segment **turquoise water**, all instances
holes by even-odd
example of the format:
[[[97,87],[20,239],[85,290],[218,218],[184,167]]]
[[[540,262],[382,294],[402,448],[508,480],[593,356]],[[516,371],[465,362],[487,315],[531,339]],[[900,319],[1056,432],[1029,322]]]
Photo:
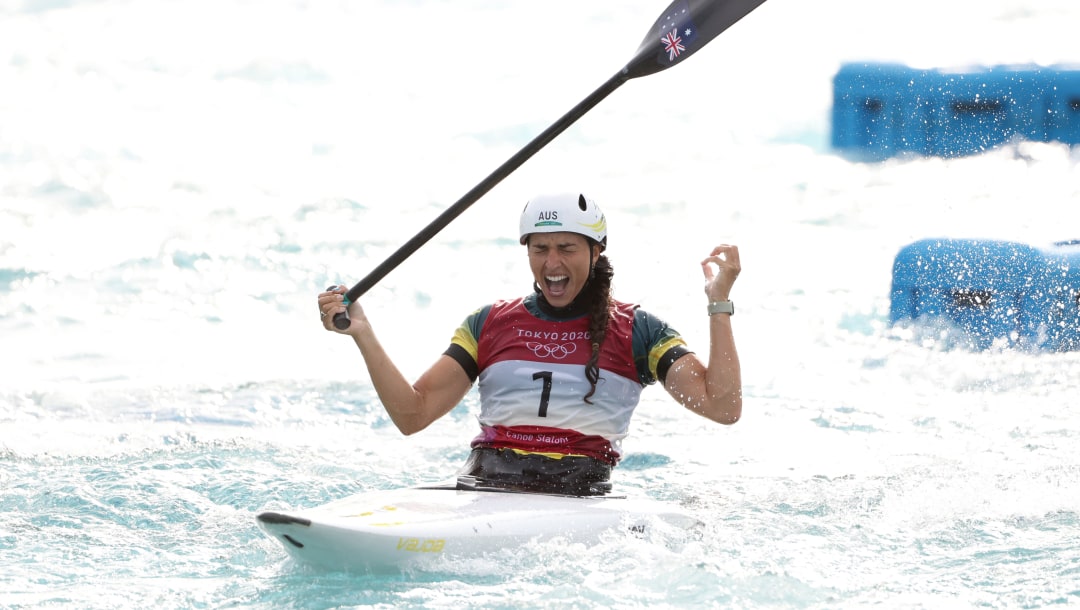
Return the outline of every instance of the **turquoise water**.
[[[614,481],[618,489],[681,505],[707,524],[699,540],[609,536],[596,546],[536,542],[495,556],[388,577],[335,573],[298,566],[254,524],[257,512],[318,505],[350,494],[444,480],[461,465],[476,429],[476,395],[419,435],[403,438],[386,418],[350,341],[321,331],[313,296],[328,283],[355,282],[531,138],[621,67],[662,8],[644,0],[609,4],[443,2],[100,2],[0,2],[0,607],[9,608],[1042,608],[1080,605],[1079,353],[966,352],[935,327],[888,327],[891,258],[908,242],[930,236],[1001,238],[1041,245],[1075,237],[1080,223],[1080,155],[1059,144],[1016,143],[974,158],[851,163],[826,149],[831,78],[842,61],[876,59],[930,66],[1077,61],[1071,30],[1080,15],[1075,1],[910,3],[901,12],[852,1],[771,0],[681,67],[625,85],[370,291],[364,305],[402,371],[414,378],[443,351],[454,328],[475,306],[529,290],[528,268],[513,233],[522,203],[536,191],[576,184],[594,194],[609,216],[616,293],[663,316],[700,350],[707,342],[699,261],[716,242],[739,243],[744,269],[733,295],[745,390],[744,421],[722,428],[678,408],[657,388],[646,389]]]
[[[1076,504],[1075,416],[1058,409],[1032,410],[1051,397],[1025,400],[1023,423],[996,414],[1016,407],[993,389],[966,389],[945,396],[948,414],[929,406],[875,408],[859,400],[810,402],[751,393],[756,409],[744,431],[723,431],[724,446],[710,452],[691,449],[714,441],[718,433],[655,402],[642,408],[638,437],[618,474],[621,487],[683,505],[708,523],[701,539],[673,548],[664,541],[612,536],[596,547],[537,543],[456,566],[454,570],[375,576],[324,572],[291,563],[279,546],[256,529],[252,514],[267,508],[313,505],[361,491],[426,481],[464,458],[460,443],[473,429],[465,405],[416,441],[395,438],[372,401],[355,399],[365,386],[292,382],[162,396],[96,395],[87,406],[103,416],[49,407],[48,395],[24,396],[19,415],[5,410],[5,429],[16,429],[35,450],[7,449],[3,455],[2,534],[6,607],[279,607],[300,608],[413,606],[422,607],[849,607],[881,604],[890,607],[1041,607],[1076,603],[1080,525]],[[187,412],[163,405],[179,397]]]

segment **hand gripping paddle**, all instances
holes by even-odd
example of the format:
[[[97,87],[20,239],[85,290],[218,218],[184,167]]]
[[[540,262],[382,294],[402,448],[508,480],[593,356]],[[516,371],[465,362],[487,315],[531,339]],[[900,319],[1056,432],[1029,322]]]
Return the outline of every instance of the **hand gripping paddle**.
[[[343,302],[347,305],[356,300],[486,193],[572,124],[628,80],[649,75],[664,70],[682,62],[736,22],[762,4],[766,0],[674,0],[659,17],[628,64],[474,187],[348,291]],[[334,326],[344,331],[350,323],[346,312],[334,315]]]

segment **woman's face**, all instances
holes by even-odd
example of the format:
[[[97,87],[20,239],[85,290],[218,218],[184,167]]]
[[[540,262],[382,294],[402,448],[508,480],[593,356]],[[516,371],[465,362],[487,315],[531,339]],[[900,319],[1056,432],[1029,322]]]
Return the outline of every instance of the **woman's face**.
[[[564,307],[570,304],[578,295],[588,279],[591,264],[599,255],[599,246],[595,246],[597,252],[593,253],[588,240],[579,234],[567,232],[535,233],[528,236],[527,247],[530,265],[535,281],[540,287],[547,302],[556,307]]]

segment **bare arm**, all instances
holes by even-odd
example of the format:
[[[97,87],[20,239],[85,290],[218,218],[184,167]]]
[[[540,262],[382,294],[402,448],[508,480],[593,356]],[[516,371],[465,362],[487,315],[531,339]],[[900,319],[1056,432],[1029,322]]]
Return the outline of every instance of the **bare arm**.
[[[373,384],[379,397],[392,420],[403,434],[409,435],[422,430],[455,407],[464,397],[471,387],[471,380],[458,363],[447,356],[441,356],[413,385],[406,379],[391,359],[375,335],[358,301],[349,305],[350,325],[346,330],[337,330],[332,321],[335,314],[346,310],[342,298],[345,288],[319,294],[319,309],[324,313],[323,326],[328,330],[352,336],[360,351]]]
[[[731,315],[721,313],[709,316],[710,344],[708,363],[704,363],[696,354],[689,354],[676,361],[668,372],[665,386],[670,395],[687,408],[709,419],[724,424],[733,424],[741,418],[742,402],[741,368],[733,336]],[[721,244],[701,263],[706,280],[705,290],[710,302],[728,300],[731,287],[741,270],[737,246]]]

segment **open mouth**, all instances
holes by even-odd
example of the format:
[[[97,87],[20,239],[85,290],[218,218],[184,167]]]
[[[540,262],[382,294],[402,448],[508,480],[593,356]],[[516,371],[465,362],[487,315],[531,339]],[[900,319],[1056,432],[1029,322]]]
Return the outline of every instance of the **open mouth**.
[[[545,276],[546,291],[547,291],[549,297],[559,298],[566,294],[569,281],[569,277],[565,275],[558,276]]]

